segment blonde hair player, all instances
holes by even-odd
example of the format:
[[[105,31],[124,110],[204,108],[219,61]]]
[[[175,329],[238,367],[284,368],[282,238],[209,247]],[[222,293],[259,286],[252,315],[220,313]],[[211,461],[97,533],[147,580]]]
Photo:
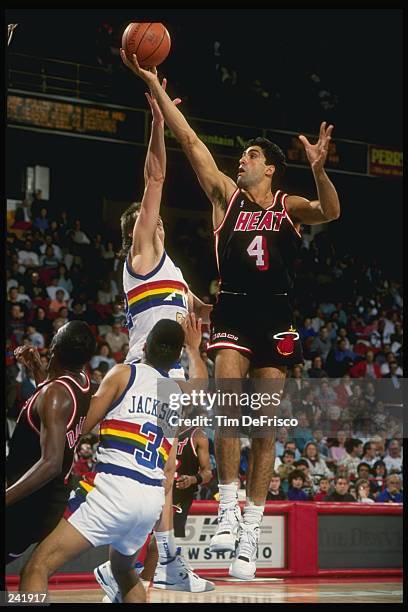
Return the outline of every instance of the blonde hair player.
[[[130,364],[141,362],[146,338],[155,324],[163,318],[182,322],[190,309],[202,319],[203,323],[208,323],[211,306],[202,302],[190,291],[181,271],[167,254],[164,246],[165,232],[160,213],[162,192],[166,171],[166,154],[164,136],[164,120],[156,101],[150,94],[145,93],[152,112],[151,134],[144,167],[145,189],[141,204],[133,203],[121,216],[122,249],[125,260],[123,270],[123,283],[125,295],[125,307],[129,337],[129,349],[125,363]],[[158,560],[152,583],[156,588],[196,592],[214,590],[214,584],[199,577],[189,566],[174,538],[172,487],[168,488],[161,517],[154,529],[154,536],[158,550]],[[117,601],[119,587],[112,574],[109,560],[108,561],[94,569],[95,577],[111,601]],[[179,360],[173,364],[169,374],[172,378],[185,379]],[[153,539],[149,545],[148,554],[152,556],[156,554]],[[176,106],[182,101],[177,97],[172,103]],[[162,85],[164,90],[167,84],[164,78]],[[166,477],[174,478],[174,472]]]

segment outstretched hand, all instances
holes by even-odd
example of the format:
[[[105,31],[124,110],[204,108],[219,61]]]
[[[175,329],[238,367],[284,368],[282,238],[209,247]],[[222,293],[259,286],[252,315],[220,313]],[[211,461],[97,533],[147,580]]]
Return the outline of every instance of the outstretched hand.
[[[331,136],[334,126],[330,124],[326,129],[326,122],[322,122],[320,128],[319,138],[316,144],[312,145],[304,135],[300,135],[299,138],[304,146],[307,157],[313,171],[317,171],[322,169],[325,163],[327,157],[329,144],[331,139]]]
[[[145,69],[141,68],[138,62],[136,54],[132,54],[132,59],[130,60],[126,54],[123,48],[120,49],[121,58],[124,64],[135,74],[140,77],[149,85],[158,80],[157,73],[157,69]]]
[[[14,355],[17,361],[23,365],[27,368],[31,370],[40,370],[45,369],[41,361],[40,356],[36,348],[25,345],[17,347],[14,351]]]
[[[151,93],[145,92],[146,97],[150,106],[153,118],[154,121],[159,122],[164,122],[163,116],[157,101]],[[181,103],[181,99],[177,97],[172,101],[175,106],[177,106]],[[167,84],[167,79],[163,78],[161,85],[165,92]],[[153,71],[157,75],[157,71],[155,67],[149,70]]]

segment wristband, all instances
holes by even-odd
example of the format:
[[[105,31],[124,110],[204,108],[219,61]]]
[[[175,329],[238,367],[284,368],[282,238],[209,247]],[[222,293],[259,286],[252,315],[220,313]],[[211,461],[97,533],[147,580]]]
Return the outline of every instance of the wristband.
[[[203,480],[202,476],[198,473],[195,475],[196,481],[197,479],[197,484],[201,484]]]

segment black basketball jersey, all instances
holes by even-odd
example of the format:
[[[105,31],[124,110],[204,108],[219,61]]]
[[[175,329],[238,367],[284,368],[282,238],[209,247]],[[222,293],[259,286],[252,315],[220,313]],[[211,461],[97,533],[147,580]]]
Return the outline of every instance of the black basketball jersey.
[[[191,427],[178,435],[178,442],[176,460],[176,470],[174,479],[174,483],[180,475],[196,475],[200,467],[198,458],[194,444],[194,435],[198,428],[196,427]],[[197,485],[184,490],[173,488],[176,492],[178,499],[185,496],[189,496],[197,490]]]
[[[6,468],[7,486],[11,486],[35,464],[41,457],[40,435],[41,423],[36,407],[36,401],[42,389],[52,382],[63,385],[70,393],[72,400],[72,413],[67,425],[62,471],[57,477],[33,494],[37,499],[38,495],[45,500],[59,491],[69,493],[66,486],[73,462],[75,447],[81,434],[91,398],[90,380],[86,374],[86,383],[83,387],[79,382],[69,375],[66,375],[40,383],[35,393],[25,403],[20,412],[14,432],[10,442]]]
[[[214,230],[216,257],[221,282],[220,291],[253,295],[257,294],[261,300],[269,295],[290,294],[294,283],[294,262],[301,243],[301,237],[289,216],[285,207],[285,201],[287,194],[279,190],[275,193],[272,205],[265,209],[248,198],[238,187],[230,199],[225,216],[219,227]]]

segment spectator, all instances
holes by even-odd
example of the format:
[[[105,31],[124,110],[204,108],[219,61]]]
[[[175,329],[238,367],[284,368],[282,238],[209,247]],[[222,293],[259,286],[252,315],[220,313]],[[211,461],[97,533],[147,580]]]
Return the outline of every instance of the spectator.
[[[356,488],[357,502],[362,503],[375,503],[375,500],[370,491],[370,484],[368,480],[363,478],[360,478],[355,485]]]
[[[273,472],[270,483],[268,492],[267,494],[266,501],[282,501],[288,499],[281,487],[281,479],[278,473]]]
[[[284,450],[290,450],[294,453],[295,459],[296,460],[300,459],[301,455],[301,454],[297,448],[294,440],[288,440],[285,444]]]
[[[357,470],[358,466],[361,461],[361,457],[363,448],[363,442],[359,439],[352,438],[345,441],[346,456],[341,459],[338,463],[339,467],[341,465],[347,469],[347,475],[349,479],[354,480],[357,474]]]
[[[321,411],[319,407],[314,400],[314,392],[312,388],[304,388],[301,393],[301,401],[297,403],[295,414],[296,417],[300,412],[305,414],[310,425],[318,421],[321,415]]]
[[[58,285],[58,280],[55,276],[51,281],[50,285],[46,287],[46,291],[47,295],[50,300],[55,300],[57,291],[63,291],[63,296],[64,294],[63,300],[67,302],[69,300],[69,296],[65,289],[62,287]]]
[[[85,441],[80,442],[77,453],[77,459],[74,461],[71,474],[72,476],[71,483],[70,483],[73,488],[77,485],[79,481],[86,473],[93,472],[96,462],[93,458],[93,452],[91,444],[87,441],[83,440]]]
[[[400,444],[397,439],[393,439],[389,442],[386,455],[384,457],[384,462],[388,473],[391,474],[391,472],[402,473],[402,467],[403,461],[402,457]]]
[[[348,491],[348,479],[338,475],[335,479],[335,491],[327,496],[323,501],[332,502],[355,502],[356,500]]]
[[[317,446],[315,442],[308,442],[305,446],[303,450],[303,456],[306,460],[309,467],[310,476],[312,477],[313,481],[315,481],[315,477],[320,477],[325,476],[329,478],[333,478],[333,475],[327,466],[325,460],[320,458]]]
[[[320,330],[321,327],[324,326],[325,322],[324,316],[321,310],[317,310],[316,316],[312,318],[312,326],[316,334],[318,334]]]
[[[58,270],[59,274],[57,278],[57,284],[58,286],[63,288],[70,296],[73,290],[73,284],[71,279],[68,274],[67,267],[63,264],[61,265],[60,265]]]
[[[286,387],[286,391],[290,393],[292,400],[300,400],[301,393],[305,386],[305,383],[303,377],[303,371],[301,365],[294,366],[292,371],[292,375],[287,381],[285,387]]]
[[[316,444],[319,454],[325,458],[325,459],[329,457],[329,450],[326,442],[323,435],[323,430],[319,427],[315,427],[313,430],[313,439],[312,441]]]
[[[308,370],[308,374],[309,378],[327,378],[327,374],[323,368],[323,366],[322,357],[318,355],[313,358],[312,363],[312,367]]]
[[[119,323],[114,323],[112,326],[112,331],[108,332],[105,337],[106,342],[108,343],[111,350],[114,353],[121,352],[123,345],[129,342],[128,334],[126,334],[121,331],[121,327]]]
[[[44,349],[45,345],[45,340],[43,335],[36,330],[35,326],[31,324],[27,328],[27,334],[30,341],[33,347],[40,349]]]
[[[53,247],[48,245],[45,251],[45,254],[41,256],[40,261],[41,259],[41,267],[51,269],[57,269],[59,264],[59,259],[55,256]]]
[[[41,299],[47,299],[47,294],[44,287],[43,283],[40,278],[39,273],[34,271],[29,274],[28,280],[25,278],[27,292],[32,300]]]
[[[313,501],[320,502],[325,501],[325,499],[329,493],[330,485],[329,479],[324,476],[320,479],[319,484],[319,489],[317,493],[315,495]]]
[[[377,379],[381,378],[381,371],[380,367],[374,360],[374,352],[370,349],[366,354],[366,359],[358,362],[350,369],[350,373],[351,377],[356,378],[368,378]]]
[[[299,329],[299,334],[302,341],[302,344],[308,338],[312,338],[316,336],[316,333],[312,325],[312,323],[311,319],[307,317],[306,319],[305,317],[303,324]]]
[[[40,230],[40,232],[44,234],[49,228],[48,210],[44,207],[43,206],[40,210],[40,213],[38,217],[34,219],[33,225]]]
[[[110,286],[109,281],[105,280],[101,280],[99,284],[99,289],[97,293],[97,299],[99,304],[103,305],[107,305],[113,303],[115,299],[115,295]]]
[[[34,251],[31,240],[26,240],[24,245],[24,249],[18,251],[18,263],[25,268],[35,268],[39,267],[40,263],[38,254]]]
[[[381,364],[380,370],[382,376],[385,376],[390,373],[390,365],[391,363],[395,363],[397,361],[393,352],[389,351],[387,354],[385,363]],[[402,376],[402,370],[403,369],[398,366],[397,371],[397,375]]]
[[[7,317],[7,327],[6,325],[7,333],[6,331],[8,337],[13,337],[16,345],[22,344],[22,340],[25,333],[25,326],[24,313],[20,305],[15,304],[11,306],[10,313],[9,317]]]
[[[65,302],[64,295],[64,290],[62,289],[57,289],[56,293],[55,294],[55,299],[52,300],[49,306],[49,309],[50,313],[58,313],[61,308],[63,307],[67,308],[68,304],[66,300]]]
[[[305,477],[302,471],[295,469],[289,474],[288,479],[289,486],[288,491],[288,500],[293,501],[309,501],[309,498],[306,492],[302,490],[305,482]]]
[[[403,495],[401,492],[401,480],[399,474],[390,474],[386,479],[386,486],[385,490],[378,494],[375,501],[379,503],[403,503]]]
[[[374,408],[376,404],[376,392],[374,384],[375,383],[371,381],[367,382],[367,383],[364,395],[365,402],[367,403],[370,409]]]
[[[293,451],[289,450],[285,450],[285,451],[277,467],[275,459],[275,472],[278,471],[280,477],[283,484],[288,477],[291,472],[295,469],[294,465],[295,461],[295,455]]]
[[[387,470],[384,461],[380,459],[375,462],[372,468],[371,473],[375,484],[378,491],[382,491],[385,486],[387,474]]]
[[[302,458],[297,461],[295,461],[294,465],[295,469],[300,470],[303,474],[305,479],[303,489],[309,497],[311,500],[313,497],[315,485],[314,486],[314,481],[310,473],[310,469],[308,463],[305,458]]]
[[[315,338],[311,344],[310,349],[311,353],[321,357],[324,363],[326,361],[329,353],[332,348],[332,343],[328,336],[328,331],[326,327],[322,326],[319,331],[319,335]]]
[[[364,444],[363,449],[362,462],[365,462],[369,467],[371,469],[378,458],[377,455],[376,445],[371,441],[369,441]]]
[[[118,303],[114,303],[112,308],[112,312],[110,316],[112,324],[117,323],[119,323],[121,327],[125,327],[126,325],[126,316],[123,310],[123,305]]]
[[[46,312],[44,308],[38,306],[34,319],[32,320],[32,324],[35,328],[37,332],[48,337],[49,337],[52,332],[52,324],[50,320],[46,316]]]
[[[91,242],[89,238],[85,232],[81,229],[81,223],[79,219],[77,219],[74,223],[73,241],[77,244],[82,245],[87,245],[91,244]]]
[[[349,400],[353,393],[352,386],[349,374],[344,374],[339,384],[336,388],[337,402],[339,406],[343,408],[347,405]]]
[[[293,437],[297,447],[300,452],[302,452],[306,443],[312,440],[313,437],[306,414],[302,412],[297,413],[298,425],[294,427],[293,432]]]
[[[116,364],[115,360],[111,357],[111,351],[108,342],[103,342],[99,345],[98,354],[93,356],[90,362],[90,366],[92,369],[99,368],[99,370],[102,363],[106,363],[108,367],[108,370],[115,366]]]
[[[277,431],[277,433],[275,445],[275,454],[277,457],[281,457],[283,455],[286,442],[288,441],[288,432],[286,428],[284,427],[280,427]]]
[[[72,311],[68,314],[69,320],[79,320],[86,321],[86,316],[84,308],[84,305],[80,302],[76,301],[72,303]]]
[[[91,384],[92,384],[96,386],[99,386],[101,383],[103,379],[103,376],[101,371],[97,368],[96,368],[92,370],[91,371],[91,378],[90,376]]]

